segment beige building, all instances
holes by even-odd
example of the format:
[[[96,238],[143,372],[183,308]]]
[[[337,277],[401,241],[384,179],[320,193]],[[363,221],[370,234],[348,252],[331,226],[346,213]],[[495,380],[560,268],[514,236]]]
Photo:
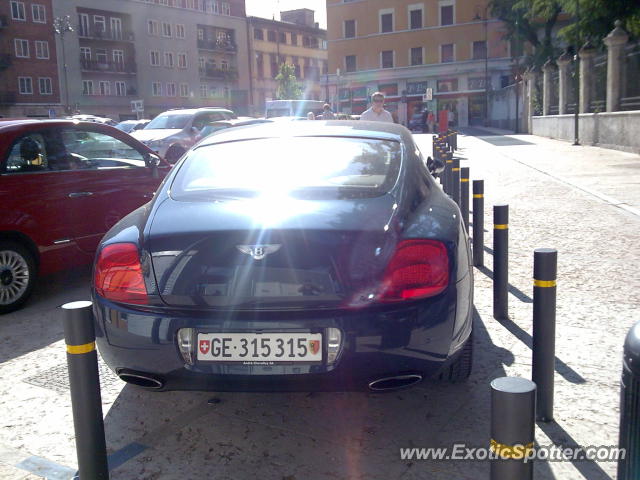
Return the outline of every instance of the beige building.
[[[400,122],[406,124],[413,113],[424,108],[431,110],[453,109],[457,125],[484,124],[486,116],[487,91],[505,86],[511,82],[511,64],[509,44],[502,38],[506,30],[502,22],[487,17],[487,0],[327,0],[327,34],[329,58],[329,76],[322,79],[335,110],[357,114],[369,107],[369,95],[376,90],[383,91],[387,96],[386,108],[396,113]]]
[[[281,12],[281,21],[272,20],[256,17],[247,17],[248,26],[250,69],[250,110],[256,114],[264,113],[265,101],[275,99],[277,83],[275,78],[282,63],[288,63],[294,65],[297,77],[303,89],[303,98],[308,99],[323,100],[324,96],[320,83],[321,76],[327,74],[326,30],[320,29],[314,21],[314,12],[308,8]]]

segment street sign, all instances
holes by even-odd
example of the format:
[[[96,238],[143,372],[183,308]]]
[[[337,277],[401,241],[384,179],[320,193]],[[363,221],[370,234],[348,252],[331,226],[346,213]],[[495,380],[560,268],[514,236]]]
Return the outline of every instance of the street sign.
[[[430,101],[433,99],[433,89],[431,88],[426,88],[426,92],[427,93],[423,94],[423,102]]]
[[[143,100],[135,100],[131,101],[131,110],[133,113],[142,112],[144,111],[144,105]]]

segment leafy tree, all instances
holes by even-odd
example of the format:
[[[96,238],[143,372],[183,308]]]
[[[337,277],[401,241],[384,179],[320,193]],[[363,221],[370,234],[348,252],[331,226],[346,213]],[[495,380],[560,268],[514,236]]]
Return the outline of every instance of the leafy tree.
[[[279,68],[279,72],[275,79],[278,83],[276,91],[276,98],[280,100],[285,99],[290,100],[300,99],[302,94],[302,90],[295,75],[295,69],[293,65],[282,63]]]
[[[623,23],[623,28],[634,37],[640,37],[640,2],[627,0],[580,0],[579,9],[579,35],[581,44],[588,38],[596,46],[601,44],[603,39],[613,30],[615,21],[620,19]],[[572,44],[576,43],[576,33],[575,22],[559,31],[561,37]],[[576,13],[576,0],[563,0],[564,10],[575,19]]]

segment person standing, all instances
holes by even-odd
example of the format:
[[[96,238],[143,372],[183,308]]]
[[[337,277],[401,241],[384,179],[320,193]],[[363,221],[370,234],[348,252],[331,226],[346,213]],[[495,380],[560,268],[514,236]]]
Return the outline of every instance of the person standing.
[[[431,133],[435,133],[435,117],[433,113],[433,111],[429,111],[427,117],[427,122],[430,134]]]
[[[372,106],[361,114],[360,120],[369,121],[381,121],[385,122],[394,123],[391,113],[384,109],[384,94],[381,92],[376,92],[371,95],[372,102]]]
[[[336,118],[335,114],[331,111],[331,108],[329,104],[324,104],[323,109],[322,119],[325,120],[332,120],[336,119]]]

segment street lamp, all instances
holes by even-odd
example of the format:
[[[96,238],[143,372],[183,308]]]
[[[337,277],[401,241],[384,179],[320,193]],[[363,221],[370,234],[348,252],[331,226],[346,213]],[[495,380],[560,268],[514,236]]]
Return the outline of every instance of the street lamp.
[[[579,96],[580,92],[580,74],[579,70],[580,66],[579,51],[580,47],[579,28],[579,0],[575,0],[576,13],[575,18],[576,38],[575,55],[574,59],[575,95],[574,129],[574,146],[579,146],[579,108],[580,100]]]
[[[68,116],[70,114],[70,110],[68,88],[68,80],[64,37],[66,32],[73,32],[73,28],[71,24],[70,17],[67,15],[63,17],[56,17],[53,22],[54,30],[56,34],[60,36],[62,48],[62,54],[64,78],[65,94],[65,111]]]

